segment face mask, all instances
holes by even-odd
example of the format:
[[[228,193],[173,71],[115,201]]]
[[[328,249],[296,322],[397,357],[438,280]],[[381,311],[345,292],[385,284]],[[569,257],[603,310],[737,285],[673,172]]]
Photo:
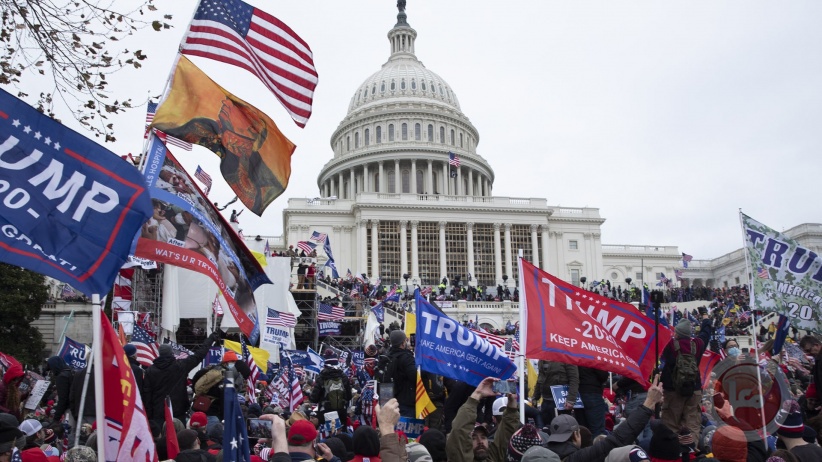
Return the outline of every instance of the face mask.
[[[229,362],[227,366],[229,370],[230,369],[234,369],[235,365],[235,362]]]
[[[735,357],[739,356],[741,352],[741,350],[737,347],[733,347],[728,350],[728,356]]]

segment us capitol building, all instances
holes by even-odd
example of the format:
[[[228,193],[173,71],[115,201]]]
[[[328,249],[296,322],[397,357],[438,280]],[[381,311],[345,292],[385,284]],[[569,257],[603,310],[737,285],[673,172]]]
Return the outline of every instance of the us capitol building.
[[[604,221],[598,209],[549,206],[546,199],[494,196],[494,169],[478,151],[479,131],[462,111],[455,91],[444,79],[424,66],[415,53],[416,31],[408,24],[402,1],[396,24],[388,33],[390,56],[382,68],[365,79],[353,94],[346,115],[331,136],[332,157],[318,173],[319,198],[291,198],[283,214],[285,235],[271,241],[272,248],[283,249],[309,237],[314,230],[329,234],[338,270],[343,277],[347,269],[390,283],[405,283],[403,275],[408,274],[410,284],[437,285],[442,278],[460,276],[463,284],[514,287],[517,276],[517,249],[522,249],[526,259],[550,273],[575,284],[603,280],[625,287],[625,278],[654,284],[661,273],[674,280],[674,269],[681,268],[681,254],[676,246],[630,245],[602,245],[601,226]],[[744,257],[741,249],[714,260],[693,261],[684,275],[683,284],[715,286],[740,284],[747,280]],[[813,249],[822,250],[822,225],[808,224],[786,231]],[[460,160],[449,164],[451,152]],[[253,250],[260,246],[260,242],[248,242]]]

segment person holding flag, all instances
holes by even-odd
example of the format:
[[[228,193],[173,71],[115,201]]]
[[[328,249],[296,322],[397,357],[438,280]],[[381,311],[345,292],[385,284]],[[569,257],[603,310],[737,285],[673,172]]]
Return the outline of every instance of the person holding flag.
[[[394,385],[393,390],[394,397],[398,400],[402,417],[416,418],[416,385],[417,373],[414,354],[406,335],[402,330],[392,330],[389,336],[391,346],[388,355],[389,360],[385,370],[385,379],[392,381]]]

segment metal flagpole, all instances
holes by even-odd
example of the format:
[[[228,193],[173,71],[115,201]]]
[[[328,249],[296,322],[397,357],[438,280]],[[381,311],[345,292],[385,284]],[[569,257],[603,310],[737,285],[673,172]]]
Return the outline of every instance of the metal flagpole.
[[[519,315],[520,345],[520,350],[518,355],[518,362],[517,366],[520,372],[519,389],[520,418],[521,424],[525,424],[525,346],[527,342],[525,324],[525,315],[527,308],[524,286],[524,282],[525,276],[523,272],[522,260],[523,256],[523,249],[518,249],[518,270],[519,282],[520,304]]]
[[[63,316],[66,321],[66,322],[62,331],[60,339],[57,343],[61,345],[65,336],[66,331],[69,325],[73,320],[73,318],[75,311],[73,308],[68,317]]]
[[[74,432],[75,430],[74,447],[79,445],[80,430],[82,427],[83,414],[88,387],[89,378],[94,360],[94,356],[90,354],[87,360],[87,364],[79,406],[79,414],[75,424]]]
[[[92,294],[93,316],[93,341],[92,350],[94,361],[99,367],[95,368],[94,378],[95,382],[95,400],[97,431],[102,433],[98,434],[97,443],[97,450],[98,460],[106,461],[105,450],[106,439],[104,436],[105,420],[103,374],[103,362],[102,339],[101,331],[102,329],[102,308],[99,294]]]

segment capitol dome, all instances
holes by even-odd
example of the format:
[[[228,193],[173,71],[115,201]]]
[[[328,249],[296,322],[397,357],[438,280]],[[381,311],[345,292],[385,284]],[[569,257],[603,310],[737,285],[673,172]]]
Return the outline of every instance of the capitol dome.
[[[489,164],[476,151],[479,133],[462,111],[456,93],[442,77],[425,67],[415,54],[416,31],[406,21],[403,1],[396,22],[387,35],[390,46],[390,55],[382,68],[368,77],[356,89],[350,101],[347,113],[330,138],[334,156],[322,169],[318,177],[318,185],[322,196],[352,199],[364,192],[427,194],[490,197],[494,174]]]

